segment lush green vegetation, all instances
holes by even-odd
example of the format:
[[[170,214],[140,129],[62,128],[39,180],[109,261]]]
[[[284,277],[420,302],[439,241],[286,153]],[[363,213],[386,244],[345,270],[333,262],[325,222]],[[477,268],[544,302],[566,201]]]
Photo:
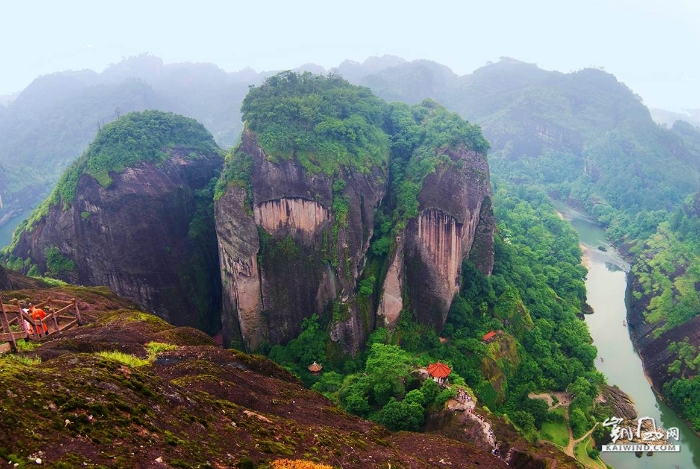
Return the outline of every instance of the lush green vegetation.
[[[700,242],[691,238],[697,238],[697,231],[689,238],[684,238],[682,234],[673,230],[669,223],[662,223],[655,234],[649,238],[640,246],[638,260],[632,268],[639,285],[633,294],[636,299],[649,298],[649,303],[645,315],[645,321],[658,326],[653,333],[658,337],[662,332],[681,325],[696,316],[700,310],[700,294],[696,286],[700,284]]]
[[[201,189],[194,191],[194,197],[195,211],[190,221],[187,236],[187,241],[190,247],[190,254],[185,262],[178,267],[178,275],[194,307],[191,315],[197,318],[197,327],[212,334],[217,332],[221,328],[220,310],[221,294],[220,273],[218,269],[218,248],[216,234],[214,212],[214,197],[215,187],[219,179],[214,177]]]
[[[46,271],[47,276],[52,277],[58,276],[61,272],[68,271],[73,271],[75,268],[75,263],[60,252],[57,247],[53,246],[46,249],[44,253],[46,261],[47,270]]]
[[[388,138],[381,128],[386,105],[366,88],[351,85],[340,77],[330,75],[326,77],[309,73],[284,72],[267,79],[263,85],[251,88],[242,105],[243,118],[249,129],[255,132],[259,144],[274,162],[294,158],[310,173],[321,172],[331,177],[341,168],[354,168],[367,173],[373,167],[384,167],[388,160]]]
[[[481,124],[493,147],[489,160],[492,173],[519,184],[541,188],[553,197],[581,206],[605,226],[611,239],[625,247],[631,255],[635,281],[633,294],[638,306],[646,309],[645,320],[653,326],[656,336],[683,325],[700,311],[700,284],[697,198],[683,206],[684,199],[697,191],[700,179],[700,129],[684,122],[676,122],[670,129],[655,125],[638,96],[611,75],[599,70],[589,69],[567,74],[539,70],[536,66],[508,59],[502,59],[461,80],[454,80],[434,69],[417,75],[414,65],[404,64],[365,80],[380,96],[393,96],[409,102],[430,97],[442,100],[450,109],[458,110],[462,116]],[[677,392],[671,399],[689,419],[700,416],[700,411],[688,412],[689,392],[695,371],[684,367],[682,358],[674,356],[670,369],[679,381],[669,382],[667,395],[674,386]],[[432,91],[427,84],[445,78],[444,86]],[[379,253],[387,250],[388,239],[373,246]],[[695,211],[689,209],[695,203]]]
[[[567,446],[569,442],[569,437],[568,426],[565,417],[565,407],[560,407],[550,412],[548,420],[542,423],[541,438],[551,441],[563,447]]]
[[[107,188],[111,183],[110,172],[121,172],[127,167],[143,161],[158,163],[167,158],[166,150],[180,146],[193,150],[216,152],[218,148],[209,132],[195,120],[174,114],[155,111],[146,111],[139,113],[131,113],[105,126],[100,130],[83,157],[61,178],[57,190],[63,201],[69,204],[72,200],[78,179],[83,173],[91,175]],[[187,152],[188,158],[198,153]]]
[[[103,351],[96,354],[100,356],[108,359],[117,361],[126,365],[130,367],[139,367],[147,365],[151,365],[150,364],[149,360],[145,360],[130,354],[125,353],[117,351]]]
[[[111,184],[110,172],[121,172],[128,166],[144,161],[158,163],[165,160],[168,150],[180,146],[192,150],[211,152],[219,151],[211,135],[203,126],[192,119],[170,113],[165,113],[158,111],[146,111],[139,113],[131,113],[103,127],[83,155],[64,172],[51,195],[31,214],[26,228],[31,228],[34,223],[46,215],[50,206],[62,204],[69,205],[73,200],[79,179],[84,174],[89,174],[106,187]],[[190,157],[197,154],[187,151],[186,156]]]
[[[398,328],[392,333],[380,328],[372,334],[364,351],[353,359],[336,355],[321,322],[315,317],[305,320],[302,334],[286,346],[273,346],[269,356],[298,375],[307,383],[352,413],[372,419],[394,429],[415,430],[421,428],[426,410],[440,408],[456,391],[456,387],[442,390],[431,380],[421,382],[411,370],[439,359],[452,367],[451,383],[471,390],[483,405],[500,414],[506,414],[529,438],[537,438],[540,432],[561,440],[561,431],[552,432],[562,425],[560,414],[550,411],[544,401],[527,397],[529,393],[537,391],[566,391],[575,396],[570,408],[575,435],[581,436],[606,412],[593,402],[604,377],[593,368],[596,352],[585,324],[579,317],[585,302],[584,269],[580,264],[581,255],[576,234],[567,223],[559,219],[545,194],[536,190],[514,189],[500,182],[494,193],[499,227],[496,243],[496,261],[492,277],[485,277],[467,260],[463,266],[461,291],[454,302],[440,340],[436,331],[411,321],[409,312],[404,312]],[[503,330],[496,341],[486,345],[480,338],[489,330]],[[324,364],[320,377],[313,376],[305,367],[314,361]]]

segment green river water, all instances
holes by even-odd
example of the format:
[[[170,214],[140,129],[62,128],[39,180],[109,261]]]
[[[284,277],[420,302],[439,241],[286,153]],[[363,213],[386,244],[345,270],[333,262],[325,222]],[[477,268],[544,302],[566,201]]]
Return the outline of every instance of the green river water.
[[[603,460],[616,469],[651,468],[676,468],[689,469],[700,468],[700,438],[665,404],[657,399],[644,373],[641,361],[633,346],[627,327],[623,323],[627,317],[626,277],[629,266],[606,240],[604,230],[583,214],[561,204],[556,204],[556,208],[575,228],[585,249],[584,259],[589,270],[586,282],[588,302],[596,312],[585,317],[598,353],[596,366],[606,377],[609,384],[616,385],[633,399],[639,416],[654,418],[657,425],[665,429],[676,427],[680,429],[680,453],[656,453],[651,456],[643,455],[640,459],[633,453],[601,453]],[[599,250],[598,246],[604,246],[606,251]]]

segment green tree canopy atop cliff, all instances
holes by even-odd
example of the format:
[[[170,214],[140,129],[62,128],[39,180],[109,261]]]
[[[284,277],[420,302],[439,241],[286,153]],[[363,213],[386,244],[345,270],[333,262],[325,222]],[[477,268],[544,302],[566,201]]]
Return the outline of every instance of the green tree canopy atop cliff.
[[[79,179],[84,174],[88,174],[95,178],[102,186],[107,187],[112,183],[110,172],[122,173],[126,168],[145,161],[156,163],[164,161],[168,157],[166,150],[178,147],[185,150],[184,157],[191,158],[204,153],[220,152],[211,134],[196,120],[179,115],[158,111],[149,110],[142,112],[132,112],[102,127],[93,141],[83,155],[79,158],[64,172],[50,196],[37,207],[29,218],[26,225],[27,229],[47,214],[49,206],[61,204],[68,205],[72,203]]]
[[[168,156],[164,151],[169,148],[182,147],[192,150],[216,152],[218,148],[209,132],[196,120],[171,113],[150,110],[130,113],[111,123],[103,126],[84,154],[64,173],[50,199],[52,203],[57,203],[61,200],[68,203],[72,201],[79,178],[84,173],[91,175],[106,187],[111,183],[110,172],[122,172],[126,168],[142,161],[161,162]]]
[[[324,76],[305,73],[284,72],[267,79],[263,85],[252,88],[244,100],[241,110],[248,129],[255,132],[259,144],[272,160],[296,158],[307,170],[332,175],[342,166],[368,171],[373,165],[386,165],[388,158],[389,140],[382,128],[387,105],[373,95],[369,89],[352,85],[338,76]]]

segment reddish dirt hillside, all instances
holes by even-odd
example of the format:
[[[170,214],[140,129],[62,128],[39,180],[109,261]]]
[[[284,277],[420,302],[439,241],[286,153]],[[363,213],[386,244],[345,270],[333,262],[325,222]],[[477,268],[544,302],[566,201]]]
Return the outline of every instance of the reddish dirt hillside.
[[[153,468],[182,467],[265,467],[276,459],[302,459],[345,468],[507,467],[503,461],[471,444],[432,434],[392,433],[376,424],[348,415],[319,394],[304,388],[294,376],[266,359],[216,347],[210,337],[195,329],[174,327],[154,316],[140,311],[102,288],[68,288],[3,292],[4,301],[14,298],[39,301],[48,297],[78,296],[81,310],[96,319],[91,324],[43,338],[38,348],[14,356],[0,355],[0,405],[4,408],[0,422],[0,460],[23,467],[40,461],[43,467],[69,468],[83,466]],[[99,354],[117,351],[113,358]]]

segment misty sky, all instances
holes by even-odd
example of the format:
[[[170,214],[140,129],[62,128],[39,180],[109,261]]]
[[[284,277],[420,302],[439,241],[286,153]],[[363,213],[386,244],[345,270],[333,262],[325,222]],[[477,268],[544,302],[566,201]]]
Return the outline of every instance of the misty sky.
[[[345,59],[362,61],[369,56],[391,54],[410,59],[424,58],[443,63],[462,75],[503,56],[538,64],[541,68],[566,72],[588,67],[602,67],[642,96],[647,106],[671,109],[700,108],[700,61],[697,54],[700,43],[700,0],[522,0],[400,1],[386,0],[318,1],[234,1],[122,0],[111,2],[65,0],[58,2],[25,0],[0,3],[0,64],[0,95],[20,91],[39,75],[66,70],[90,69],[101,71],[110,64],[141,53],[150,53],[168,62],[211,62],[230,72],[250,66],[258,71],[294,68],[305,63],[316,63],[330,69]]]

